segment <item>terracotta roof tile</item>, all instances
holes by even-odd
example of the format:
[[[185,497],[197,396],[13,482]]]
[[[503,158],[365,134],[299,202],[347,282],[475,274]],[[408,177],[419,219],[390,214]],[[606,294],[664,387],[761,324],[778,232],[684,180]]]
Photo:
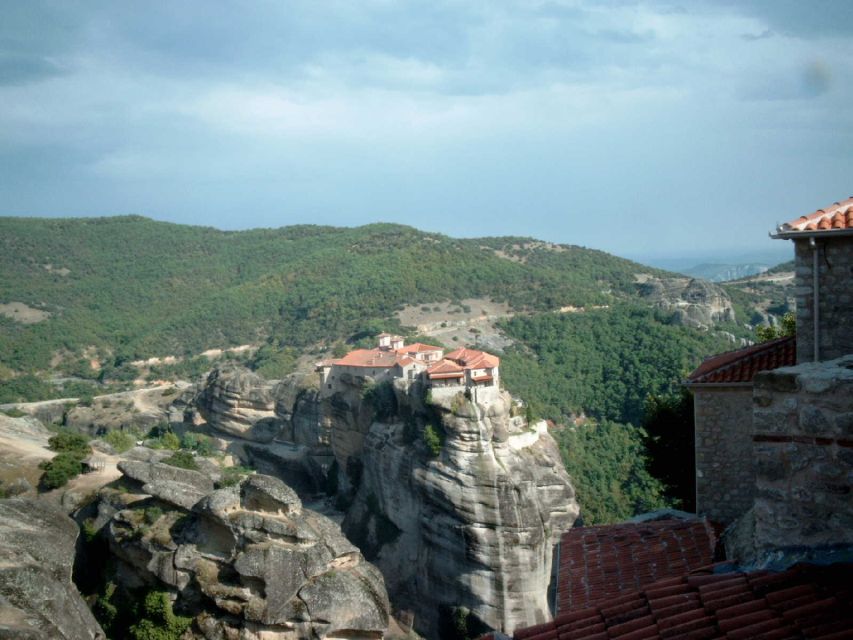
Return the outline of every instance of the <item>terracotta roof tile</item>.
[[[489,353],[463,347],[450,352],[445,357],[448,359],[456,361],[466,368],[491,368],[499,366],[500,362],[500,358]]]
[[[714,561],[717,536],[707,520],[690,520],[666,520],[649,522],[574,528],[563,535],[560,548],[560,565],[558,571],[558,612],[571,611],[606,601],[609,608],[619,603],[613,597],[630,592],[657,581],[678,576]],[[679,581],[658,583],[653,600],[683,593],[687,587]]]
[[[741,349],[716,355],[706,359],[688,378],[688,384],[729,383],[747,383],[752,381],[757,372],[796,364],[796,339],[792,336],[779,338]]]
[[[668,638],[691,639],[729,638],[733,640],[778,640],[810,638],[836,640],[853,640],[853,564],[840,563],[828,566],[800,565],[786,571],[775,573],[764,571],[745,573],[735,571],[713,574],[706,569],[696,573],[660,580],[643,589],[611,599],[604,603],[558,616],[553,622],[528,629],[516,630],[514,638],[530,640],[588,640],[597,639],[642,640],[646,638]],[[718,566],[717,570],[731,570],[730,566]],[[721,606],[728,599],[737,599]]]
[[[853,229],[853,197],[834,203],[829,206],[781,225],[777,227],[777,233],[785,237],[795,236],[799,233],[805,233],[849,229]]]

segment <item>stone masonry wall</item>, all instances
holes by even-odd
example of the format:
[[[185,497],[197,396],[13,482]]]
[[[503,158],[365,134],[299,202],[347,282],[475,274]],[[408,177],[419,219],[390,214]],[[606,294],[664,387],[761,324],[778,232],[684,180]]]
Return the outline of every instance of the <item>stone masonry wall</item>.
[[[696,512],[724,525],[731,522],[751,507],[754,495],[754,475],[752,465],[752,387],[694,387],[696,478]]]
[[[758,551],[794,546],[810,546],[853,543],[853,355],[827,362],[807,363],[757,374],[754,381],[754,425],[753,448],[756,468],[755,543]]]
[[[853,237],[841,237],[818,240],[819,250],[820,348],[820,360],[827,360],[853,353],[853,324],[849,321],[853,316]],[[796,270],[797,340],[797,363],[814,361],[813,274],[813,253],[806,239],[795,241]]]

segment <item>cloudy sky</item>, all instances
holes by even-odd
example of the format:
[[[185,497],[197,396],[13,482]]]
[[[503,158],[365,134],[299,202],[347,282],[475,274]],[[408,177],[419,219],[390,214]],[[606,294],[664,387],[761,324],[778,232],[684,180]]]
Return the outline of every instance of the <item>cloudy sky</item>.
[[[0,1],[0,215],[55,216],[138,214],[160,219],[229,229],[307,223],[349,225],[388,220],[458,236],[514,234],[584,245],[634,257],[791,251],[766,233],[776,224],[853,194],[853,3],[846,0],[499,1],[395,2],[389,0],[230,2]]]

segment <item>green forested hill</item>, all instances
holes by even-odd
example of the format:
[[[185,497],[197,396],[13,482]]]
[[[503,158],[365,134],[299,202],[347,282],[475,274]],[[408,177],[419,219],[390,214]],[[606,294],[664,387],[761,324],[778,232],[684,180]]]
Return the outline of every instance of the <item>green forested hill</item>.
[[[524,238],[454,239],[397,225],[377,224],[353,229],[305,226],[232,232],[165,223],[134,216],[117,218],[49,219],[0,218],[0,303],[20,302],[52,313],[48,320],[27,325],[0,316],[0,359],[15,370],[45,369],[58,349],[76,352],[90,346],[123,360],[168,354],[185,354],[276,336],[281,342],[299,347],[327,339],[345,338],[372,327],[371,320],[388,320],[400,305],[481,296],[509,302],[514,309],[545,310],[567,305],[601,304],[633,295],[633,273],[653,270],[597,251],[572,246],[558,251]]]
[[[231,232],[165,223],[135,216],[115,218],[53,219],[0,218],[0,307],[7,315],[0,314],[0,402],[91,394],[105,389],[77,379],[133,380],[139,373],[128,361],[156,356],[195,356],[204,350],[250,343],[262,346],[249,363],[268,376],[281,375],[302,351],[345,350],[344,341],[353,343],[384,330],[404,331],[394,313],[407,305],[424,305],[482,297],[506,303],[517,314],[501,323],[502,331],[515,342],[502,355],[503,382],[526,401],[536,415],[564,423],[582,412],[595,420],[581,428],[556,433],[590,523],[616,520],[663,504],[663,486],[646,473],[642,430],[623,423],[639,424],[646,396],[668,391],[705,356],[734,346],[720,331],[702,331],[674,324],[669,314],[651,307],[638,293],[636,274],[670,275],[599,251],[523,238],[456,239],[397,225],[377,224],[356,228],[304,226]],[[194,375],[211,366],[205,357],[194,357],[176,365],[180,369],[152,368],[148,376]],[[739,314],[750,313],[751,292],[736,290]],[[749,333],[741,324],[719,328],[741,335]],[[62,389],[46,379],[70,374]],[[587,309],[581,313],[558,313],[562,307]],[[89,362],[95,358],[102,366],[93,370]]]

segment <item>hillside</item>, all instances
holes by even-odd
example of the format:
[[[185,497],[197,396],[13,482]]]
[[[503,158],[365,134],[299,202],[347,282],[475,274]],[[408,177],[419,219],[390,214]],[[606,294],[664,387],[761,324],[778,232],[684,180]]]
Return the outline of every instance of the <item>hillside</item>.
[[[705,355],[731,344],[717,333],[670,326],[673,316],[643,297],[640,283],[673,275],[595,250],[516,237],[457,239],[398,225],[376,224],[355,228],[300,226],[232,232],[160,222],[136,216],[110,218],[58,219],[0,218],[0,376],[18,389],[5,394],[5,400],[56,396],[39,381],[46,375],[128,382],[140,374],[128,363],[154,357],[177,357],[146,372],[151,377],[191,377],[204,371],[209,361],[197,356],[205,350],[254,345],[239,356],[267,375],[279,375],[293,368],[302,352],[320,354],[352,344],[385,328],[413,335],[417,329],[400,325],[403,309],[415,307],[462,313],[470,299],[489,300],[506,317],[517,316],[517,323],[508,322],[498,329],[516,343],[508,360],[508,380],[525,389],[518,372],[532,363],[516,354],[536,353],[536,378],[556,372],[564,379],[573,360],[552,361],[537,350],[530,326],[541,313],[563,310],[570,342],[591,338],[586,327],[571,331],[573,322],[600,324],[594,318],[611,318],[602,324],[616,337],[584,345],[585,352],[601,343],[614,358],[631,350],[631,336],[648,324],[651,344],[642,349],[651,352],[675,331],[688,346],[677,358],[678,368],[689,368]],[[544,412],[557,419],[557,412],[586,411],[612,419],[636,419],[636,401],[610,406],[593,393],[595,399],[538,400]],[[576,379],[565,391],[592,384],[600,386],[615,372],[600,367]],[[621,322],[621,314],[635,306],[645,310],[640,321]],[[740,337],[750,335],[743,326],[729,321],[718,327]],[[577,318],[593,308],[599,311],[588,320]],[[738,304],[749,306],[749,295],[741,294]],[[630,394],[642,396],[648,389],[642,385]],[[470,329],[472,343],[480,330]]]

